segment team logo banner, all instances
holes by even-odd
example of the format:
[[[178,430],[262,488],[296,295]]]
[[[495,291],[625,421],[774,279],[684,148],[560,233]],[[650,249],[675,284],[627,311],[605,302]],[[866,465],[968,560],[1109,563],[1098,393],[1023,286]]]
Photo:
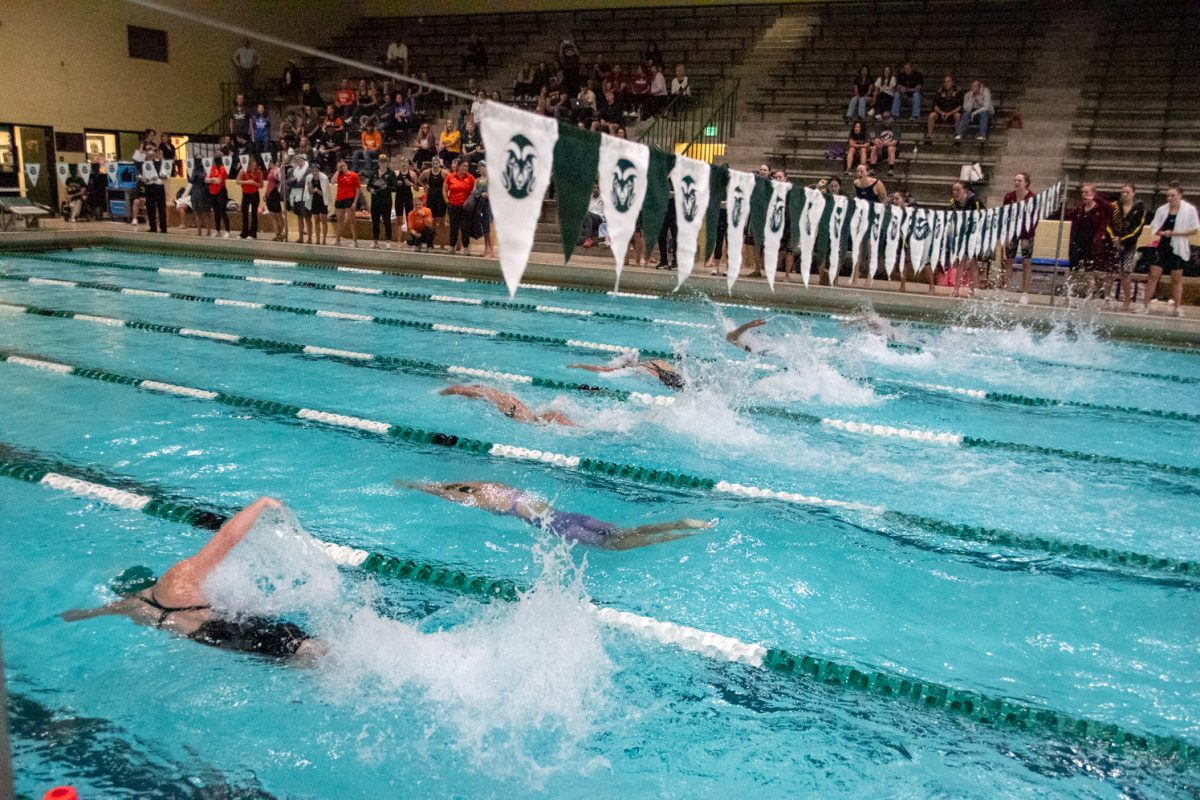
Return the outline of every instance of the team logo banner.
[[[884,268],[886,276],[890,279],[893,270],[896,266],[900,250],[900,245],[903,221],[903,210],[895,206],[887,206],[886,224],[885,261]]]
[[[677,243],[676,258],[678,266],[677,290],[693,271],[698,244],[698,237],[708,204],[710,169],[708,163],[684,156],[678,156],[670,176],[675,195],[675,210],[677,226]]]
[[[273,155],[269,152],[263,152],[260,157],[261,157],[265,166],[270,167],[272,163]]]
[[[817,190],[805,187],[806,202],[801,221],[799,246],[801,259],[800,272],[803,283],[807,287],[809,283],[815,246],[821,221],[827,200],[824,194]]]
[[[612,252],[615,262],[617,288],[629,244],[636,230],[637,221],[646,196],[650,153],[648,146],[602,133],[600,140],[598,171],[598,182],[605,209],[605,219],[612,244]]]
[[[76,168],[77,174],[86,181],[89,180],[92,172],[91,164],[87,162],[79,163]]]
[[[792,183],[773,180],[771,197],[768,203],[767,216],[763,240],[765,273],[769,286],[773,291],[780,247],[785,225],[787,197],[792,188]]]
[[[550,181],[554,147],[558,137],[558,124],[556,120],[488,101],[481,108],[481,132],[487,157],[491,187],[489,194],[495,219],[502,273],[511,296],[515,294],[528,262],[545,193]]]
[[[25,165],[24,171],[27,177],[33,186],[37,185],[40,175],[40,163],[29,163]]]
[[[58,163],[56,166],[56,171],[59,181],[65,184],[65,183],[69,176],[70,172],[69,165],[65,163]]]
[[[726,194],[726,204],[727,228],[726,249],[728,262],[727,277],[727,286],[730,291],[741,271],[744,235],[749,216],[750,200],[755,184],[755,174],[730,169],[729,174],[729,181]]]
[[[923,209],[915,209],[907,217],[911,221],[909,233],[907,238],[909,258],[915,276],[920,272],[924,263],[925,256],[929,248],[932,231],[929,219],[930,212]]]
[[[942,265],[944,257],[946,229],[946,211],[939,211],[927,212],[930,226],[930,235],[928,248],[929,256],[929,262],[931,269],[936,269]]]
[[[860,258],[862,245],[866,238],[869,227],[870,201],[860,198],[855,198],[852,216],[850,223],[850,232],[851,254],[853,268],[857,269]]]
[[[203,157],[201,162],[205,172],[207,173],[210,172],[213,166],[214,162],[212,157]]]
[[[142,177],[147,180],[158,179],[158,171],[153,162],[148,160],[143,162],[141,167]]]
[[[164,159],[162,163],[161,177],[165,179],[170,177],[172,173],[175,161],[172,159]]]
[[[185,167],[186,173],[190,181],[190,177],[195,170],[195,159],[190,157],[185,160]]]
[[[223,155],[221,158],[221,162],[227,172],[231,171],[233,162],[231,155]]]
[[[849,207],[849,198],[838,194],[832,198],[833,207],[829,224],[829,241],[830,245],[829,260],[830,275],[836,275],[840,270],[844,230]]]
[[[249,154],[240,154],[239,157],[239,163],[241,170],[245,171],[249,168],[250,158]]]
[[[869,202],[869,220],[867,237],[869,244],[869,267],[868,278],[872,280],[879,268],[880,246],[885,239],[884,220],[884,211],[879,209],[880,203]]]

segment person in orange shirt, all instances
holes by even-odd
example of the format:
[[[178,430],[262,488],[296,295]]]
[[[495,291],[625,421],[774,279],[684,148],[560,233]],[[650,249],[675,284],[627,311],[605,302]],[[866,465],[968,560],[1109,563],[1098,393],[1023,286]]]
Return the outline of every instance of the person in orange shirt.
[[[262,165],[259,155],[251,155],[248,167],[240,172],[237,179],[242,191],[241,213],[242,217],[240,238],[257,238],[258,226],[258,213],[260,201],[260,190],[264,180]]]
[[[446,119],[445,128],[439,135],[439,156],[444,164],[449,165],[462,154],[461,132],[456,128],[452,119]]]
[[[468,214],[464,207],[475,186],[475,178],[468,172],[468,162],[462,158],[457,164],[455,172],[447,177],[443,185],[443,190],[449,216],[450,234],[450,242],[454,252],[469,255],[470,229]],[[460,231],[462,247],[459,249]]]
[[[432,212],[426,207],[424,195],[416,195],[414,199],[414,209],[407,214],[407,226],[409,233],[409,245],[415,247],[419,250],[423,246],[428,250],[432,250],[434,238]]]
[[[228,197],[226,186],[228,172],[219,157],[214,157],[207,179],[215,224],[215,228],[211,235],[215,237],[222,235],[221,227],[223,221],[224,225],[223,238],[229,238],[230,232],[229,216],[227,211]]]
[[[382,137],[374,121],[368,121],[360,135],[361,149],[356,150],[351,159],[350,167],[358,174],[369,177],[382,150]],[[357,170],[357,167],[361,159],[362,168]]]
[[[335,246],[340,245],[343,226],[349,225],[353,246],[357,247],[356,227],[354,218],[356,201],[362,193],[360,178],[357,173],[349,170],[346,161],[340,159],[337,163],[337,171],[334,176],[336,183],[335,206],[336,219],[335,234]]]

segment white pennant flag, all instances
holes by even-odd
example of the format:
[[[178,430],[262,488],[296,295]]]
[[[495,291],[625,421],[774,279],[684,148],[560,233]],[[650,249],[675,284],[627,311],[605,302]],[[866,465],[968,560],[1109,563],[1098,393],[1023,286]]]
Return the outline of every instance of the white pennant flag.
[[[930,223],[930,211],[923,209],[917,209],[908,215],[911,222],[909,234],[907,239],[910,262],[915,276],[919,274],[924,263],[925,256],[929,248],[932,231]]]
[[[887,224],[885,248],[885,262],[884,267],[886,276],[890,280],[892,272],[896,265],[899,253],[903,211],[895,206],[888,206]]]
[[[818,236],[819,226],[827,200],[823,192],[811,188],[805,187],[806,200],[800,225],[800,239],[799,243],[801,260],[800,274],[806,288],[809,284],[814,250]]]
[[[1008,233],[1009,231],[1009,221],[1012,204],[1004,204],[999,210],[999,218],[998,222],[999,234],[999,240],[1007,246],[1009,239]]]
[[[930,268],[935,270],[941,265],[943,257],[946,228],[946,213],[940,210],[929,212],[930,230],[930,235],[928,248]]]
[[[162,164],[161,176],[165,179],[170,177],[172,173],[175,161],[172,159],[163,159]]]
[[[978,258],[982,251],[983,218],[984,214],[982,210],[972,210],[969,215],[969,230],[967,256],[971,259]]]
[[[1032,229],[1034,205],[1032,196],[1023,201],[1022,206],[1022,225],[1021,229],[1023,234],[1026,234]]]
[[[77,174],[86,181],[90,179],[91,171],[91,164],[87,162],[83,162],[77,165]]]
[[[231,155],[223,155],[221,158],[221,162],[227,172],[231,171],[233,161]]]
[[[870,201],[862,198],[855,198],[853,215],[850,224],[852,267],[852,274],[857,275],[862,245],[869,229]]]
[[[990,227],[989,251],[994,254],[1000,241],[1000,220],[1001,216],[1000,209],[993,209]]]
[[[272,153],[268,151],[262,153],[260,157],[261,157],[263,161],[265,166],[270,167],[272,163]]]
[[[878,203],[871,202],[870,206],[868,235],[869,257],[869,271],[867,275],[869,279],[873,279],[878,270],[879,264],[879,248],[880,242],[883,237],[883,212]]]
[[[698,242],[698,236],[708,206],[710,167],[708,163],[684,156],[677,156],[670,176],[675,196],[675,210],[677,227],[676,258],[678,269],[676,290],[680,287],[693,271]]]
[[[728,263],[727,272],[727,287],[730,292],[741,271],[744,236],[744,232],[749,216],[750,199],[755,185],[755,174],[730,169],[726,198],[727,231],[726,236],[726,250]]]
[[[481,110],[481,129],[492,187],[489,192],[492,210],[495,217],[501,268],[510,296],[514,296],[527,265],[542,207],[542,202],[550,180],[554,148],[558,138],[558,123],[554,119],[537,115],[487,100]]]
[[[25,165],[25,172],[29,180],[33,186],[37,185],[40,174],[40,163],[29,163]]]
[[[849,206],[849,198],[839,194],[832,197],[833,206],[829,226],[829,239],[830,247],[828,259],[830,279],[840,273],[843,233]]]
[[[115,189],[118,187],[118,177],[116,173],[116,169],[109,165],[108,164],[107,181],[110,188]]]
[[[214,162],[212,157],[206,157],[208,156],[202,158],[202,162],[201,162],[205,172],[207,173],[211,171]]]
[[[158,172],[155,167],[153,162],[147,160],[142,162],[142,177],[148,180],[150,180],[158,177]]]
[[[64,184],[69,177],[70,169],[68,164],[60,162],[56,164],[56,172],[59,180]]]
[[[646,145],[601,133],[598,166],[598,182],[605,209],[605,219],[611,241],[616,273],[615,288],[619,288],[619,280],[629,244],[636,230],[637,221],[646,196],[650,153]]]
[[[764,253],[764,266],[769,287],[773,290],[778,263],[779,250],[785,226],[787,197],[792,188],[792,183],[772,180],[772,192],[768,204],[767,218],[763,241]]]
[[[247,154],[240,154],[239,157],[239,164],[242,171],[248,170],[250,161],[250,156]]]
[[[195,159],[190,157],[185,160],[185,166],[186,174],[190,181],[190,177],[195,170]]]

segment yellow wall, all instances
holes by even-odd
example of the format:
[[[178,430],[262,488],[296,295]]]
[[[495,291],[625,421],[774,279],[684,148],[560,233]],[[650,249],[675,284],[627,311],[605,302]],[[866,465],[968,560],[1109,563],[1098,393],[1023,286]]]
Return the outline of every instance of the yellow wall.
[[[57,131],[80,132],[85,128],[145,129],[196,131],[214,121],[221,111],[219,82],[234,80],[233,52],[241,42],[237,36],[117,0],[3,0],[0,4],[0,62],[0,121],[53,126]],[[167,4],[319,47],[357,17],[356,0],[221,0],[166,0]],[[169,64],[128,58],[126,26],[130,24],[168,31]],[[254,44],[263,61],[260,74],[278,76],[290,55],[269,46]]]

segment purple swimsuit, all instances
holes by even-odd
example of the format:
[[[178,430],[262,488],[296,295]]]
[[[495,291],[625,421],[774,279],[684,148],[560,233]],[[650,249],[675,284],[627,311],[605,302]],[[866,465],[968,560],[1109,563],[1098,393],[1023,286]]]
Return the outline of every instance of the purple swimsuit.
[[[617,529],[614,525],[584,514],[558,511],[553,509],[548,509],[548,518],[537,517],[533,519],[526,519],[520,516],[517,510],[517,503],[526,500],[525,494],[515,494],[508,513],[540,529],[549,531],[569,541],[573,541],[592,546],[602,546],[607,536]]]

